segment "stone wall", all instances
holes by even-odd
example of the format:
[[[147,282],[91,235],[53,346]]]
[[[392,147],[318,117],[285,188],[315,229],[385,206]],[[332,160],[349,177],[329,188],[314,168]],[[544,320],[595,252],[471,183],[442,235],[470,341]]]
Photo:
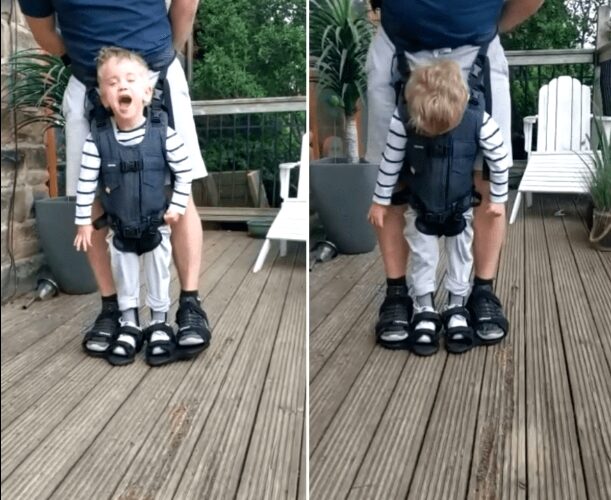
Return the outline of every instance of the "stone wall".
[[[1,113],[2,126],[1,139],[1,264],[2,300],[16,292],[20,294],[33,289],[36,282],[36,276],[44,260],[39,243],[34,219],[33,204],[35,199],[48,196],[47,181],[48,177],[42,127],[36,127],[20,130],[15,141],[15,117],[6,108],[6,85],[11,69],[5,64],[12,51],[37,46],[20,11],[16,0],[2,0],[1,5],[2,108]]]

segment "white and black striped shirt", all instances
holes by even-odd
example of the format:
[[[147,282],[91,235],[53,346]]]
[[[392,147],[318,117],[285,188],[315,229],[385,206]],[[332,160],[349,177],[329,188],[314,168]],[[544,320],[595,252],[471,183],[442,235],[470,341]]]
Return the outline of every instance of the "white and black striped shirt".
[[[508,172],[512,164],[512,160],[505,145],[498,125],[489,114],[484,113],[483,122],[480,132],[479,146],[490,168],[490,198],[493,203],[503,203],[507,201],[508,195]],[[373,202],[383,205],[390,205],[392,193],[397,183],[405,155],[407,138],[404,124],[395,109],[390,125],[386,145],[379,168]]]
[[[84,144],[77,190],[75,224],[80,225],[91,224],[92,206],[97,190],[101,161],[97,147],[90,133]],[[171,210],[184,215],[191,190],[192,170],[187,151],[182,140],[176,132],[168,126],[166,142],[166,156],[169,167],[174,175],[173,191],[170,204]],[[146,121],[140,126],[130,130],[124,131],[118,129],[112,119],[113,128],[117,141],[123,145],[130,146],[138,144],[143,140],[146,129]]]

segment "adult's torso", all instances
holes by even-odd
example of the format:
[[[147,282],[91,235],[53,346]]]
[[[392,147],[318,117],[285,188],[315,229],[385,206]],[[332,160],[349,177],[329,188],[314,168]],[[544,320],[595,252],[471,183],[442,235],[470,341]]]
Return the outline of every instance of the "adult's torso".
[[[52,0],[67,51],[72,60],[74,72],[79,79],[95,78],[96,70],[95,59],[100,49],[105,46],[118,46],[140,53],[151,67],[162,66],[172,61],[173,53],[171,29],[164,0]]]
[[[393,43],[403,47],[409,51],[414,51],[427,49],[454,48],[464,45],[480,45],[494,37],[503,2],[502,0],[383,0],[381,10],[381,20],[383,28]]]

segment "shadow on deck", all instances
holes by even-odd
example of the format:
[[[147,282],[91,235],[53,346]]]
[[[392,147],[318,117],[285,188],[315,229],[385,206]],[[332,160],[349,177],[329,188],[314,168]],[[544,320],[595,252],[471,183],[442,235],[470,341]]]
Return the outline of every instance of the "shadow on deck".
[[[200,292],[213,326],[213,344],[195,360],[153,369],[146,365],[141,355],[129,367],[113,368],[104,360],[90,358],[81,351],[79,333],[93,320],[99,309],[99,296],[64,296],[34,305],[26,312],[21,309],[24,300],[2,307],[2,428],[1,441],[3,498],[22,499],[59,498],[183,499],[220,498],[305,498],[304,443],[306,286],[304,246],[290,246],[287,257],[269,258],[261,273],[251,273],[262,240],[254,240],[239,232],[207,231],[205,237]],[[174,271],[170,295],[176,300],[180,288]],[[175,317],[175,301],[169,315]]]
[[[582,203],[577,199],[535,195],[534,207],[520,210],[520,219],[509,228],[496,283],[497,292],[505,306],[511,328],[509,337],[498,346],[476,349],[462,356],[449,356],[443,350],[431,358],[419,358],[404,351],[392,352],[375,346],[373,328],[385,289],[383,268],[379,252],[354,256],[342,256],[313,270],[310,285],[310,499],[376,499],[555,498],[611,498],[611,253],[595,252],[588,244]],[[554,215],[562,207],[565,216]]]

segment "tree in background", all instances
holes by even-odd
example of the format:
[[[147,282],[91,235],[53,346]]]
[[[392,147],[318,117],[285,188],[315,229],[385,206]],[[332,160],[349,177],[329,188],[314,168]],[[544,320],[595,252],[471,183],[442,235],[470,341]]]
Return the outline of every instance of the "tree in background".
[[[195,100],[272,97],[306,95],[306,0],[205,0],[199,4],[194,33],[194,54],[192,92]],[[196,120],[202,149],[208,169],[212,172],[260,169],[269,202],[278,203],[277,169],[280,162],[294,160],[299,157],[301,137],[305,129],[305,113],[293,113],[248,114],[204,117]]]
[[[264,97],[306,95],[306,35],[305,31],[306,9],[305,0],[207,0],[200,3],[195,30],[195,40],[193,93],[196,99],[213,99],[247,97]]]

